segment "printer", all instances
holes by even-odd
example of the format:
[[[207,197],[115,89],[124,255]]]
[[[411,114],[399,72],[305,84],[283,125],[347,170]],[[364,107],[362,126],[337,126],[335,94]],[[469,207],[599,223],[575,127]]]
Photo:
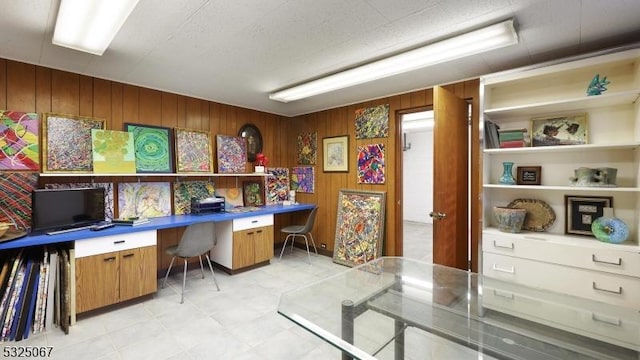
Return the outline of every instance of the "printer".
[[[201,199],[191,198],[191,214],[196,215],[224,212],[225,210],[225,197],[212,196],[214,197],[210,197]]]

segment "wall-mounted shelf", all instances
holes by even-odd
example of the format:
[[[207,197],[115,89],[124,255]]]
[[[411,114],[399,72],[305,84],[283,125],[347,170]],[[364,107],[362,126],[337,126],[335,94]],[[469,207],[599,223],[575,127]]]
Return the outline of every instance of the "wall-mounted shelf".
[[[491,184],[483,184],[483,188],[509,189],[516,190],[521,190],[525,189],[529,190],[550,191],[566,191],[599,192],[640,192],[640,188],[632,187],[598,187],[562,186],[529,185],[513,185]]]
[[[260,177],[273,176],[269,173],[132,173],[110,173],[106,174],[98,173],[40,173],[40,177],[239,177],[260,176]]]

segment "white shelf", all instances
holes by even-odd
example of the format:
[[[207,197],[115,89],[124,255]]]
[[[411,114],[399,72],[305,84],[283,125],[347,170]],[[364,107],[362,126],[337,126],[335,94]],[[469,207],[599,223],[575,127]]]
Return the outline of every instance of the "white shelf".
[[[596,144],[575,145],[553,146],[526,147],[516,148],[502,148],[484,149],[483,152],[487,154],[534,153],[553,152],[551,153],[570,152],[595,151],[634,149],[640,147],[640,142],[630,142],[628,143],[618,143]]]
[[[239,177],[260,176],[260,177],[273,176],[270,173],[40,173],[40,177]]]
[[[614,249],[633,252],[640,252],[640,246],[634,244],[633,240],[630,239],[620,244],[612,244],[602,242],[593,237],[573,235],[557,234],[546,232],[522,231],[513,235],[529,240],[550,242],[599,249]],[[493,234],[506,234],[493,227],[488,227],[483,230],[483,232]]]
[[[632,187],[590,187],[568,186],[559,186],[537,185],[514,185],[492,184],[483,184],[484,188],[504,189],[517,190],[521,190],[525,189],[528,190],[551,191],[570,191],[595,192],[640,192],[640,188]]]

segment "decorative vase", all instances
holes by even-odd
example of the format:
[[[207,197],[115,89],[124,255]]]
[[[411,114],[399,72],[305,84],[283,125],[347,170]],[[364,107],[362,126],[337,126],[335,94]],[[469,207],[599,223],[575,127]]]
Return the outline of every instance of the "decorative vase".
[[[498,225],[498,229],[503,232],[516,233],[520,232],[526,215],[526,209],[520,208],[515,208],[503,207],[495,206],[493,210],[494,217]]]
[[[516,184],[516,181],[512,173],[513,166],[513,162],[503,162],[503,173],[499,181],[500,184],[508,185],[512,185]]]
[[[603,216],[594,220],[591,225],[591,229],[594,236],[600,241],[608,243],[619,244],[625,241],[629,235],[629,227],[620,219],[613,216],[613,208],[605,208]]]

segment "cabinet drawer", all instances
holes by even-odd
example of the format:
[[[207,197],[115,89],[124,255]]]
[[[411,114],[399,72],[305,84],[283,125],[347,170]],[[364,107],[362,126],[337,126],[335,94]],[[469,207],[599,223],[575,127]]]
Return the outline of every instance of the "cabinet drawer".
[[[256,216],[244,218],[236,219],[233,220],[233,231],[237,231],[254,228],[266,226],[270,226],[274,224],[274,219],[273,215],[259,215],[261,216]]]
[[[76,258],[78,258],[111,252],[131,249],[141,247],[155,245],[157,244],[157,232],[153,230],[125,234],[113,235],[99,237],[75,241],[75,248]]]
[[[483,275],[532,287],[536,287],[612,304],[636,309],[640,308],[638,301],[640,297],[640,282],[637,278],[576,268],[512,257],[487,252],[483,252]]]
[[[483,251],[541,261],[599,271],[636,277],[640,277],[640,252],[634,252],[616,249],[612,247],[605,249],[565,244],[554,241],[553,236],[549,236],[549,240],[545,240],[546,234],[510,234],[484,231],[483,236]]]

